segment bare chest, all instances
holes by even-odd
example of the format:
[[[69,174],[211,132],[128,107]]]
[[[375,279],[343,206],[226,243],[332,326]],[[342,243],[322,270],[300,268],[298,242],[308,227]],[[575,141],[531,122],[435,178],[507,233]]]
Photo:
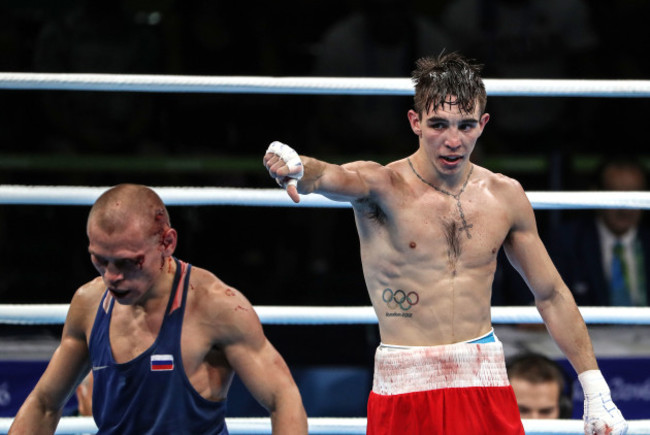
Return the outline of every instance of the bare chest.
[[[386,214],[383,222],[370,218],[361,220],[360,225],[364,227],[367,237],[362,239],[362,250],[365,243],[368,248],[376,249],[378,244],[394,251],[409,261],[420,260],[442,264],[463,262],[468,266],[482,264],[493,261],[511,226],[507,208],[503,202],[469,193],[456,198],[431,191],[431,193],[418,198],[401,199],[390,205],[391,212]]]

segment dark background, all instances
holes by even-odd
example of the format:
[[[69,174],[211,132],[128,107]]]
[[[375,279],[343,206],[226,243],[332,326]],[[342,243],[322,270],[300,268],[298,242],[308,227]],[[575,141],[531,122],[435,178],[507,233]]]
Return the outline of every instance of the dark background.
[[[647,79],[650,75],[647,28],[650,7],[646,1],[535,2],[523,0],[467,1],[477,7],[453,14],[457,0],[396,2],[390,0],[253,2],[112,0],[78,1],[0,0],[0,71],[204,75],[321,76],[408,76],[419,55],[458,50],[484,64],[485,78],[560,78]],[[361,158],[387,162],[415,151],[417,144],[406,119],[411,97],[185,94],[0,90],[0,184],[109,186],[127,181],[157,186],[206,186],[268,188],[275,186],[260,163],[268,142],[278,139],[295,146],[301,153],[341,162]],[[176,256],[211,271],[246,294],[254,305],[368,305],[358,252],[358,240],[351,210],[196,206],[169,208],[180,238]],[[534,98],[490,97],[487,108],[492,117],[473,157],[477,163],[519,179],[527,191],[589,189],[590,176],[598,161],[615,152],[636,152],[645,163],[648,157],[646,130],[650,100],[639,98]],[[0,206],[0,303],[68,303],[75,289],[96,275],[86,252],[85,222],[88,206]],[[320,361],[368,361],[377,339],[374,326],[268,327],[268,335],[306,344],[326,327],[335,343]],[[339,47],[329,29],[360,11],[378,25],[363,38],[362,51],[353,53],[353,35]],[[517,33],[508,38],[501,35],[499,8],[513,11]],[[543,238],[563,212],[536,212]],[[422,41],[415,35],[414,16],[429,27]],[[541,3],[559,5],[551,16],[535,12]],[[294,363],[314,357],[292,352],[282,349]],[[339,340],[335,337],[356,337],[360,340]]]

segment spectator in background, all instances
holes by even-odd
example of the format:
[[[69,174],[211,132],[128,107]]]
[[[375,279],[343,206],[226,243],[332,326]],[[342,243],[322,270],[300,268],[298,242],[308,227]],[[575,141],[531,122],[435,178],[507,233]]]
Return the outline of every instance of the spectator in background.
[[[557,363],[543,355],[532,353],[525,353],[514,357],[508,361],[506,366],[510,383],[515,393],[521,419],[569,419],[572,415],[572,404],[570,395],[566,395],[567,387],[566,374]]]
[[[650,271],[650,230],[642,224],[643,211],[639,209],[600,209],[586,217],[580,216],[569,219],[561,227],[553,239],[550,251],[562,276],[572,290],[577,303],[584,306],[647,306],[650,299],[650,291],[648,271]],[[607,157],[597,171],[595,189],[603,191],[642,191],[647,189],[647,175],[645,169],[634,156]]]

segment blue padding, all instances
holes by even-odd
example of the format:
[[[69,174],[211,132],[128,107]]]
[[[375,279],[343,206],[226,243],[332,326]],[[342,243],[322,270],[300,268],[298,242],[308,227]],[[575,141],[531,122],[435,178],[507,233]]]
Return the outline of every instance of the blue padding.
[[[365,417],[367,399],[372,386],[372,373],[370,368],[351,366],[312,366],[301,368],[293,368],[291,371],[300,391],[307,414],[311,417]],[[268,416],[267,412],[259,405],[246,389],[239,378],[235,377],[228,396],[228,408],[227,415],[233,417],[245,417]]]

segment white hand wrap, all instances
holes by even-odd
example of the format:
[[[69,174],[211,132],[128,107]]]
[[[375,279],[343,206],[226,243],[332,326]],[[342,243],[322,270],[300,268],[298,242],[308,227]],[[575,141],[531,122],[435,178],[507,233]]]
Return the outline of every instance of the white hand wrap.
[[[584,405],[584,428],[585,434],[592,435],[622,435],[627,433],[628,425],[617,406],[612,402],[610,390],[600,371],[601,370],[590,370],[577,375],[582,386],[585,398]]]
[[[304,168],[301,160],[297,152],[289,146],[278,141],[275,141],[271,143],[266,152],[275,154],[285,162],[289,170],[289,175],[283,179],[276,178],[276,182],[281,186],[285,188],[289,185],[297,185],[298,182],[302,177],[304,173]]]

